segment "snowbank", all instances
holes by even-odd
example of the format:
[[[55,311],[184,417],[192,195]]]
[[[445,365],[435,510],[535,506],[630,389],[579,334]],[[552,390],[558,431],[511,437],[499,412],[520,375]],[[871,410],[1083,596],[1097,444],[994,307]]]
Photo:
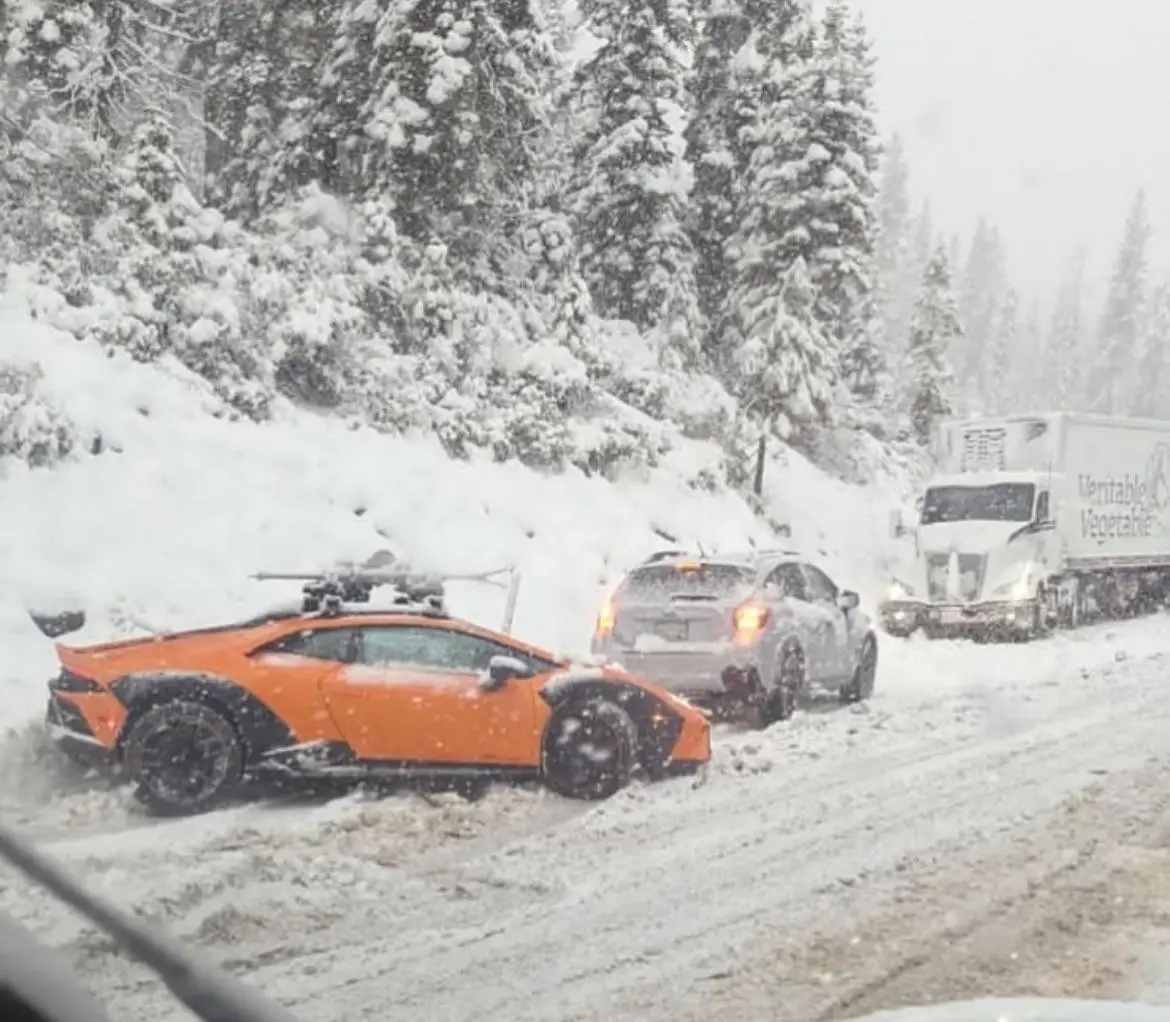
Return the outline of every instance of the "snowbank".
[[[775,545],[775,539],[738,496],[700,493],[685,483],[715,455],[710,445],[689,444],[658,470],[615,483],[573,472],[547,477],[516,464],[450,461],[430,437],[390,437],[331,418],[284,407],[273,425],[230,420],[202,381],[174,363],[148,367],[32,321],[14,305],[0,304],[0,334],[5,362],[41,368],[38,398],[68,416],[86,448],[99,437],[102,450],[45,470],[7,462],[0,478],[0,528],[7,540],[0,552],[0,635],[6,654],[0,667],[0,710],[12,725],[41,710],[45,680],[56,668],[51,644],[30,624],[25,607],[83,606],[91,620],[80,639],[214,622],[296,596],[294,587],[250,581],[253,572],[307,570],[390,547],[426,571],[475,572],[515,564],[523,574],[514,629],[533,641],[573,654],[585,647],[601,588],[628,564],[667,543],[660,533],[713,546],[744,546],[749,539]],[[773,517],[792,523],[792,542],[825,560],[843,584],[872,591],[881,572],[868,568],[884,516],[873,512],[867,492],[825,477],[797,455],[769,480]],[[472,584],[452,588],[452,610],[493,627],[501,621],[504,592]]]

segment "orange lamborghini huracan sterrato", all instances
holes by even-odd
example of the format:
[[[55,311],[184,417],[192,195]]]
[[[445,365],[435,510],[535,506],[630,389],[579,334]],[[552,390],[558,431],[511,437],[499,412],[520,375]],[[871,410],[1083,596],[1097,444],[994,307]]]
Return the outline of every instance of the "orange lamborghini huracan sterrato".
[[[80,647],[56,645],[62,670],[49,684],[48,726],[58,743],[77,759],[97,757],[127,774],[147,808],[169,814],[201,812],[237,793],[246,779],[408,781],[477,786],[493,779],[540,779],[557,793],[576,798],[605,798],[622,788],[639,768],[652,778],[696,768],[710,757],[710,726],[703,712],[648,681],[613,668],[583,668],[505,635],[446,616],[439,593],[395,581],[401,596],[385,609],[371,609],[370,590],[387,582],[368,576],[306,584],[302,605],[233,625]]]

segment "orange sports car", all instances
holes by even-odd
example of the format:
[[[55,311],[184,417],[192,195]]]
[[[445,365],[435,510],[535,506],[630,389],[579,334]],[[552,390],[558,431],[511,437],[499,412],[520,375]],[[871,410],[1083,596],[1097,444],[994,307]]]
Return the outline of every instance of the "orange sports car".
[[[367,574],[309,580],[299,606],[227,626],[78,647],[56,644],[62,671],[49,684],[48,724],[55,739],[75,757],[95,754],[128,775],[144,805],[156,812],[176,814],[205,811],[239,792],[246,779],[404,781],[481,786],[493,780],[539,779],[556,792],[573,798],[604,799],[622,788],[639,768],[652,778],[695,769],[710,758],[710,727],[704,712],[648,681],[612,667],[584,668],[514,638],[447,616],[442,606],[442,584],[416,576]],[[84,622],[78,614],[72,622],[36,620],[46,634],[56,638]],[[384,609],[372,609],[370,590],[390,584],[396,600]]]

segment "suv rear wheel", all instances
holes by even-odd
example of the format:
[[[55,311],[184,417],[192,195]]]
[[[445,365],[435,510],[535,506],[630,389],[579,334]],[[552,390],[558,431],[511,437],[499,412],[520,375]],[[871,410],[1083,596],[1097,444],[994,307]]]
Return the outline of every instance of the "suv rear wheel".
[[[804,684],[804,662],[802,653],[793,645],[783,650],[779,657],[779,662],[771,687],[763,691],[760,709],[760,726],[766,728],[778,722],[790,719],[795,711],[796,699]]]

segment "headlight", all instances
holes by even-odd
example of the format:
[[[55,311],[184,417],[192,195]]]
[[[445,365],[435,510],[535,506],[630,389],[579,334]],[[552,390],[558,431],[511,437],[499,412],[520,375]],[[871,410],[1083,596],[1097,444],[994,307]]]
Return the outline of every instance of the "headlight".
[[[890,586],[887,592],[887,600],[891,602],[895,602],[912,598],[913,593],[911,588],[901,581],[895,580]]]
[[[1031,598],[1037,586],[1041,572],[1038,566],[1032,563],[1027,563],[1020,566],[1019,575],[1011,581],[997,585],[993,593],[998,596],[1005,596],[1010,600],[1023,601]]]

